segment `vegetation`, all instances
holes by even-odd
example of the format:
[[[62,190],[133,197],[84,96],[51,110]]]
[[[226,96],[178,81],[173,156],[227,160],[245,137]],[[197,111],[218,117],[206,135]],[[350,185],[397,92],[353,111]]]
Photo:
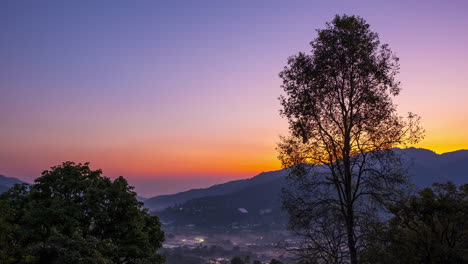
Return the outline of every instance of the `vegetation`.
[[[284,183],[284,179],[279,179],[266,183],[252,186],[240,191],[223,195],[202,197],[190,200],[181,205],[179,204],[158,213],[159,217],[164,221],[171,221],[173,225],[182,227],[189,224],[193,224],[200,228],[210,229],[214,226],[228,226],[235,222],[239,225],[247,225],[253,223],[257,225],[256,229],[269,228],[273,226],[283,229],[283,225],[287,222],[287,216],[281,209],[281,205],[278,199],[278,195],[281,191],[281,187]],[[260,214],[261,211],[266,208],[270,209],[269,213]],[[237,209],[242,208],[246,209],[249,213],[243,213]]]
[[[281,114],[289,120],[290,136],[283,138],[278,148],[283,166],[292,170],[289,178],[291,187],[284,192],[284,207],[288,210],[291,230],[305,239],[297,252],[307,258],[328,263],[359,262],[358,249],[365,245],[361,239],[365,234],[370,221],[375,218],[380,205],[387,201],[397,199],[399,187],[404,186],[407,181],[398,157],[392,152],[392,148],[418,142],[423,135],[417,116],[409,112],[407,119],[399,116],[392,98],[400,93],[400,84],[395,78],[399,68],[398,58],[394,55],[386,44],[381,44],[377,34],[371,31],[369,25],[361,17],[338,15],[323,29],[318,31],[318,37],[311,42],[312,54],[301,53],[288,59],[288,64],[280,74],[285,95],[279,98],[283,107]]]
[[[0,263],[12,263],[16,260],[9,254],[14,250],[12,242],[14,232],[16,227],[14,223],[15,216],[15,212],[9,205],[6,201],[0,200],[0,259]]]
[[[17,185],[1,196],[0,203],[0,228],[2,232],[0,243],[0,262],[6,263],[163,263],[165,258],[155,253],[162,245],[164,234],[161,230],[158,218],[149,214],[136,199],[136,194],[122,176],[113,181],[101,175],[101,170],[91,170],[87,164],[66,162],[43,172],[33,185]],[[10,245],[5,251],[4,245]]]
[[[410,264],[417,263],[468,263],[468,257],[468,211],[468,184],[463,185],[458,188],[451,182],[443,184],[434,184],[432,189],[427,188],[390,206],[393,216],[384,227],[376,227],[374,232],[369,238],[367,243],[368,247],[363,252],[364,262],[371,263],[406,263]]]

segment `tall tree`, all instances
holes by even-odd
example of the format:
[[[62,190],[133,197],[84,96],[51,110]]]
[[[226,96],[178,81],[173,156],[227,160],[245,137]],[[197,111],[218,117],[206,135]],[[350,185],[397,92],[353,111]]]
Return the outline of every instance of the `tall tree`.
[[[359,246],[361,233],[365,231],[366,222],[374,215],[378,204],[394,196],[398,186],[405,183],[406,179],[392,148],[418,142],[423,134],[417,115],[409,113],[407,119],[398,115],[392,98],[400,93],[400,84],[395,77],[399,70],[398,58],[394,55],[386,44],[381,44],[377,34],[371,31],[365,20],[357,16],[337,16],[321,30],[317,30],[318,36],[311,42],[312,54],[300,53],[289,58],[288,64],[280,74],[285,95],[279,98],[282,105],[281,115],[289,120],[290,135],[278,143],[279,157],[285,167],[290,168],[290,188],[285,190],[283,204],[290,214],[290,228],[297,233],[312,238],[320,236],[324,239],[313,239],[309,249],[316,258],[328,263],[358,262],[357,250]],[[339,230],[345,230],[345,240]]]
[[[17,185],[1,196],[0,202],[7,202],[8,207],[14,210],[13,221],[16,225],[9,242],[15,245],[15,251],[12,256],[21,263],[134,263],[164,263],[163,257],[157,254],[156,250],[160,248],[164,239],[164,234],[160,228],[160,224],[157,216],[150,216],[147,211],[136,198],[136,194],[123,177],[113,180],[102,176],[102,170],[91,170],[87,163],[83,164],[70,162],[66,162],[43,172],[41,177],[37,178],[32,186]]]

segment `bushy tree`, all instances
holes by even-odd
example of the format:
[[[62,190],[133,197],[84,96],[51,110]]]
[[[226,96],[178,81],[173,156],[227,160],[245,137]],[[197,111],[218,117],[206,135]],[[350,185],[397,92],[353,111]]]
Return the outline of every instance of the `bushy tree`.
[[[148,212],[136,198],[136,194],[123,177],[119,177],[113,181],[101,175],[102,170],[91,170],[88,163],[83,164],[70,162],[65,162],[61,165],[57,166],[43,172],[41,177],[37,178],[33,185],[17,185],[1,196],[15,212],[14,223],[18,224],[10,243],[14,244],[16,250],[13,255],[19,262],[30,263],[164,263],[163,257],[155,253],[161,247],[165,234],[161,231],[158,217],[150,216]]]
[[[376,230],[369,239],[367,249],[363,252],[367,263],[406,263],[410,264],[423,263],[468,263],[468,183],[458,188],[453,183],[449,182],[444,184],[434,184],[432,188],[427,188],[394,204],[390,205],[390,210],[393,215],[388,224],[382,227],[376,227]]]
[[[4,263],[6,264],[13,263],[15,260],[11,253],[14,249],[14,245],[11,242],[13,239],[14,232],[16,227],[14,223],[15,213],[13,209],[9,205],[6,201],[0,199],[0,263]]]
[[[422,135],[417,116],[410,112],[407,119],[398,115],[392,98],[400,93],[400,84],[395,78],[399,68],[398,58],[394,55],[386,44],[381,44],[377,34],[371,31],[369,25],[360,17],[343,15],[337,16],[323,29],[317,31],[318,37],[311,42],[312,54],[301,53],[290,58],[286,67],[280,74],[285,95],[279,98],[283,107],[281,113],[289,122],[290,136],[283,138],[278,147],[283,166],[290,169],[290,187],[284,191],[284,206],[289,212],[291,230],[305,238],[306,251],[301,252],[327,263],[358,262],[358,248],[362,246],[360,239],[379,204],[395,196],[397,190],[406,180],[397,156],[392,152],[392,148],[418,142]]]

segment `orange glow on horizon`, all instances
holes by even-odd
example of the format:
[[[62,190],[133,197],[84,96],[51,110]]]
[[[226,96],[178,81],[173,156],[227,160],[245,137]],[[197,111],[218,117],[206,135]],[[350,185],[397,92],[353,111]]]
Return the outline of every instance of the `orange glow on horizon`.
[[[430,149],[439,154],[468,148],[468,63],[468,34],[464,34],[468,19],[462,8],[444,3],[422,5],[418,3],[400,5],[390,4],[387,9],[374,1],[360,5],[350,4],[351,9],[323,1],[324,10],[312,2],[301,8],[275,7],[286,15],[279,21],[270,8],[235,9],[235,16],[229,17],[232,7],[208,16],[202,12],[184,17],[162,13],[176,8],[139,7],[110,9],[106,14],[82,12],[89,9],[51,5],[50,12],[35,12],[32,6],[12,5],[10,15],[3,17],[12,30],[5,31],[5,38],[10,40],[4,48],[2,87],[0,154],[0,174],[25,179],[34,179],[43,171],[64,161],[90,162],[93,169],[102,169],[104,175],[120,175],[130,178],[196,178],[201,177],[224,178],[249,178],[261,172],[282,169],[275,147],[280,135],[287,135],[288,122],[277,113],[281,107],[278,98],[283,92],[278,74],[286,64],[288,57],[302,51],[310,52],[309,42],[316,36],[315,28],[321,28],[339,11],[361,14],[401,60],[401,71],[396,77],[401,82],[402,92],[394,101],[401,116],[410,111],[420,115],[427,137],[414,147]],[[32,33],[24,23],[32,23],[37,30]],[[211,12],[211,7],[199,10]],[[196,17],[202,23],[193,23]],[[151,10],[156,12],[131,12]]]

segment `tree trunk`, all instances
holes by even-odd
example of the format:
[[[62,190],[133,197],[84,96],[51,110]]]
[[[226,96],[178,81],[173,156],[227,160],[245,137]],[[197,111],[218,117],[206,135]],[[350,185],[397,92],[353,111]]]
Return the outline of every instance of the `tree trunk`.
[[[343,157],[345,177],[345,186],[347,210],[345,215],[346,221],[347,232],[348,240],[348,248],[349,248],[351,264],[357,264],[358,262],[357,257],[355,236],[354,229],[354,220],[353,195],[352,172],[350,159],[350,155],[351,143],[350,129],[345,129],[344,140]],[[346,115],[342,121],[346,124],[347,120]]]
[[[351,264],[356,264],[358,263],[356,245],[354,230],[354,215],[352,209],[348,209],[348,213],[346,221],[347,228],[348,244],[350,255]]]

